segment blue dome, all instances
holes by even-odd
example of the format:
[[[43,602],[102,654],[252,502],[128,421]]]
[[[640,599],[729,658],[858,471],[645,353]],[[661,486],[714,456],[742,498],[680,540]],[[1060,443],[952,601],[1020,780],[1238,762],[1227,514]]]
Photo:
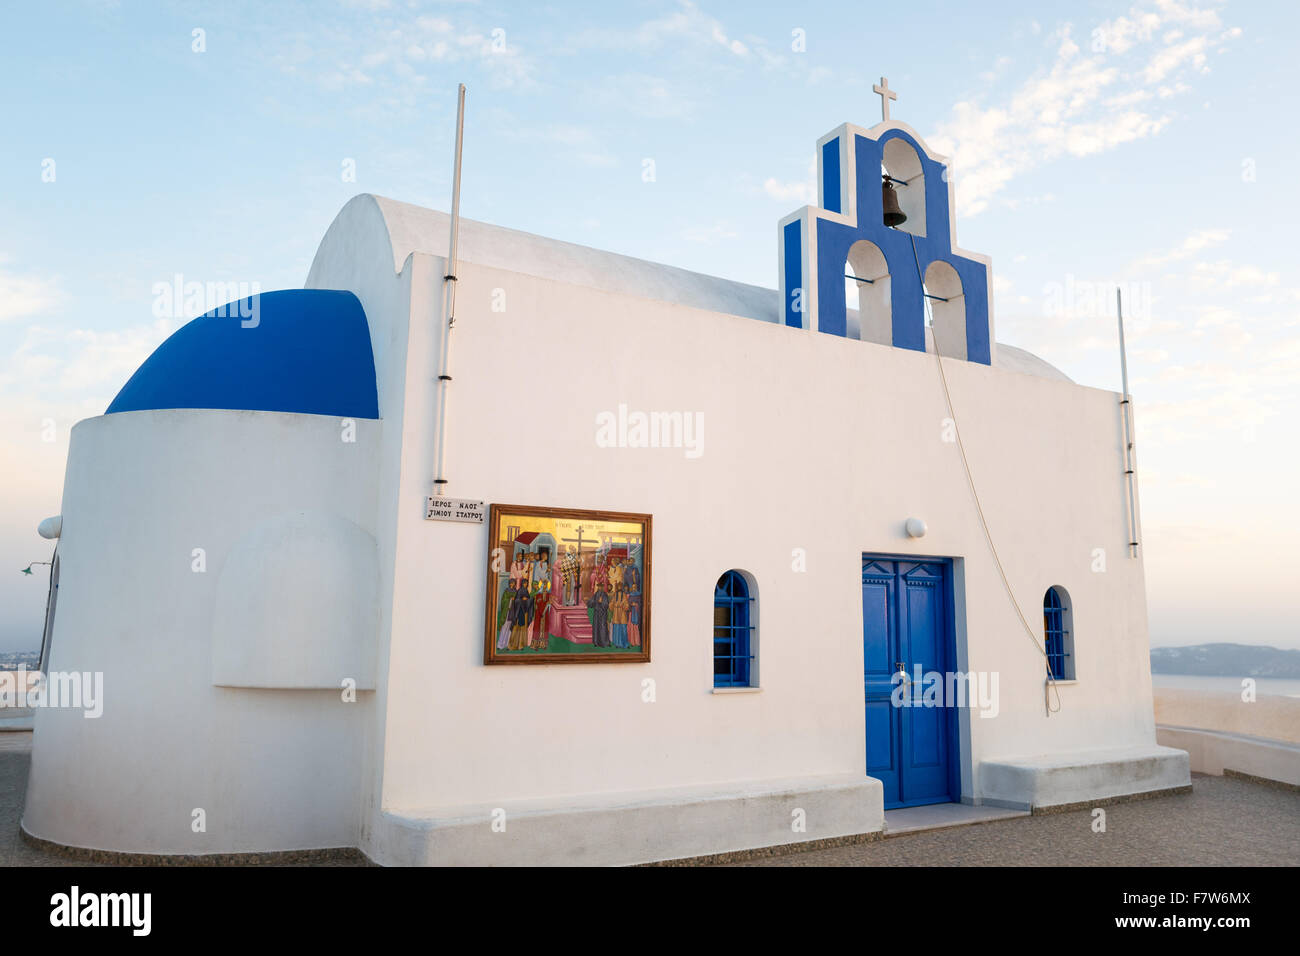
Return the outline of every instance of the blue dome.
[[[192,408],[273,411],[374,419],[379,418],[374,362],[366,316],[359,300],[351,292],[309,289],[270,292],[235,301],[190,321],[164,341],[128,380],[105,413],[157,409]]]

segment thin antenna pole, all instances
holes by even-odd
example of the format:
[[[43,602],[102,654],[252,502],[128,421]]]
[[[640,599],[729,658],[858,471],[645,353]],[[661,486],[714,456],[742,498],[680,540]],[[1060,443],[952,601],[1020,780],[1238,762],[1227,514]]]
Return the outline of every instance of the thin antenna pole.
[[[448,387],[452,380],[450,373],[450,348],[456,301],[458,236],[465,102],[466,88],[463,83],[458,86],[458,103],[449,245],[444,282],[444,313],[446,317],[441,344],[441,370],[439,376],[438,420],[435,458],[434,493],[443,496],[447,482],[444,471],[448,393]]]
[[[1138,549],[1136,514],[1135,471],[1133,458],[1134,444],[1130,419],[1131,407],[1131,399],[1129,393],[1121,290],[1117,287],[1117,311],[1122,384],[1121,412],[1123,416],[1125,452],[1124,457],[1128,499],[1129,557],[1136,558]]]
[[[449,263],[453,280],[457,259],[457,248],[461,181],[464,116],[466,87],[463,83],[458,86],[458,105],[451,218],[449,248]]]

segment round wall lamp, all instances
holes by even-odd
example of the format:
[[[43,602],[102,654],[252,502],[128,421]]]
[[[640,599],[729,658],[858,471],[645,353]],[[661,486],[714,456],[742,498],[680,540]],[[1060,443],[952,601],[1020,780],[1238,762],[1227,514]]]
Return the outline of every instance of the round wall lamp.
[[[922,538],[927,532],[927,526],[925,521],[916,517],[910,517],[906,520],[905,527],[906,532],[910,538]]]

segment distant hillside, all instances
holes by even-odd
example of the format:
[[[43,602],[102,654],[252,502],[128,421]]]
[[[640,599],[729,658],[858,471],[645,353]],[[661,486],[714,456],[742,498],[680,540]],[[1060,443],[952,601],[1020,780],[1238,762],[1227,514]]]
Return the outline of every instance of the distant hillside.
[[[1150,652],[1152,672],[1156,674],[1180,674],[1184,675],[1299,679],[1300,675],[1300,651],[1230,643],[1212,643],[1183,647],[1154,648]]]

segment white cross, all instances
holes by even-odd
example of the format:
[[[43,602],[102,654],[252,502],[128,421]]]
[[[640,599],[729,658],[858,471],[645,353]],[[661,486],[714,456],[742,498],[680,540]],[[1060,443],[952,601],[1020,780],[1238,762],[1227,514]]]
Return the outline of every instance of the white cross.
[[[873,86],[873,92],[881,96],[882,106],[883,121],[887,123],[890,119],[889,112],[889,100],[897,100],[897,93],[889,89],[887,78],[882,76],[880,84]]]

